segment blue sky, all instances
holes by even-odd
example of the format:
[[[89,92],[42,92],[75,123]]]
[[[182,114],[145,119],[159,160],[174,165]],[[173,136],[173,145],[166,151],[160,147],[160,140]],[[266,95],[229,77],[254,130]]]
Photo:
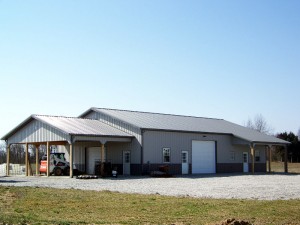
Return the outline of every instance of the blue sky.
[[[210,0],[204,1],[154,1],[15,1],[1,0],[0,5],[0,133],[1,137],[32,114],[77,116],[91,107],[100,107],[222,118],[242,125],[257,114],[262,114],[275,132],[291,131],[297,132],[300,127],[299,85],[300,79],[300,1],[285,0],[221,1]]]

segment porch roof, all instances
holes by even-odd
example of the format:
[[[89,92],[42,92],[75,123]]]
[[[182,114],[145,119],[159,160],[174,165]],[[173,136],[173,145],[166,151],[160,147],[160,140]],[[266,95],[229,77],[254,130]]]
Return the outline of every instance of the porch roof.
[[[4,136],[0,139],[6,140],[26,126],[28,124],[34,120],[37,120],[54,128],[58,130],[67,135],[81,136],[104,137],[120,137],[129,138],[133,137],[133,136],[125,132],[97,120],[84,119],[72,117],[55,116],[41,115],[32,115],[24,121]]]

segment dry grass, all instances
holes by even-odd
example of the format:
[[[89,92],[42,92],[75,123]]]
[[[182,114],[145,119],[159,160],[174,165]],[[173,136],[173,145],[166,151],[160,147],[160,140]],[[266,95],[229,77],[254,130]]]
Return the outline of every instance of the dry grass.
[[[272,162],[271,165],[271,171],[274,172],[284,172],[284,162]],[[288,163],[288,172],[291,173],[300,173],[300,163]]]
[[[19,223],[40,224],[214,224],[229,218],[234,218],[251,222],[257,224],[300,224],[300,200],[280,201],[233,200],[200,199],[168,197],[156,195],[148,195],[126,194],[107,192],[86,191],[78,190],[64,190],[41,188],[15,187],[4,187],[0,186],[0,222],[11,223],[15,224]]]

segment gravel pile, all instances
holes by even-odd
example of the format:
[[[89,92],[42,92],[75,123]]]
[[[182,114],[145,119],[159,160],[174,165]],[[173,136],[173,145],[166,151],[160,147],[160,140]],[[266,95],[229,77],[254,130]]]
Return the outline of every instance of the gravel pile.
[[[115,192],[149,194],[155,194],[171,196],[188,196],[198,198],[253,199],[265,200],[288,199],[300,199],[300,175],[286,175],[274,174],[272,175],[226,175],[204,176],[186,176],[170,178],[134,177],[125,177],[98,179],[72,179],[65,177],[26,177],[22,176],[0,177],[0,185],[5,186],[20,186],[43,187],[47,187],[63,189],[69,189],[94,190],[99,191],[106,190]]]

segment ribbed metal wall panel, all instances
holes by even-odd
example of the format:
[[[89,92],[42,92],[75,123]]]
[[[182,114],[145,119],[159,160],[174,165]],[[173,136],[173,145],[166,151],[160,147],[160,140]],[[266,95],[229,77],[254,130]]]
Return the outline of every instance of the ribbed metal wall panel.
[[[91,119],[98,120],[105,123],[109,125],[125,132],[136,137],[140,144],[141,142],[141,132],[139,128],[132,126],[119,120],[106,115],[98,112],[91,112],[91,113],[85,116],[85,118]]]
[[[135,137],[132,141],[131,143],[126,144],[126,145],[128,149],[123,149],[126,150],[130,150],[131,152],[131,163],[135,163],[139,164],[141,161],[141,146],[142,138],[141,131],[140,129],[125,123],[124,122],[114,118],[98,112],[91,112],[91,113],[85,116],[85,118],[98,120],[111,126],[121,130]]]
[[[74,149],[73,160],[77,169],[81,171],[84,171],[85,169],[85,148],[82,146],[74,145]]]
[[[46,124],[36,120],[33,120],[30,122],[24,127],[7,139],[9,144],[18,143],[42,142],[53,141],[68,141],[69,139],[69,135],[62,132]]]
[[[130,143],[124,143],[112,142],[106,144],[106,158],[107,162],[111,162],[113,164],[122,164],[123,160],[123,151],[127,151],[132,149]],[[91,143],[86,143],[86,145],[83,143],[75,144],[77,143],[74,144],[73,161],[77,169],[83,171],[85,170],[86,158],[85,159],[86,153],[84,152],[89,150],[88,149]],[[66,157],[67,161],[71,161],[69,159],[69,145],[65,145],[67,146],[58,146],[58,152],[64,152]],[[101,151],[100,142],[98,147],[99,151],[99,159],[100,157]]]
[[[102,137],[86,136],[78,136],[80,135],[73,137],[73,141],[87,141],[103,143],[110,142],[131,142],[132,138],[133,137]]]
[[[83,171],[85,170],[85,147],[81,145],[74,144],[73,149],[73,162],[75,165],[76,169],[80,169],[78,170]],[[65,153],[65,157],[68,162],[70,162],[69,151],[70,153],[70,147],[67,143],[67,145],[64,146],[64,145],[57,146],[57,152],[60,152]]]
[[[175,132],[153,131],[148,131],[143,132],[144,138],[144,143],[143,141],[144,151],[144,163],[150,162],[151,163],[162,163],[163,161],[162,148],[171,148],[171,163],[181,163],[181,151],[189,151],[189,163],[191,163],[192,157],[192,140],[209,141],[216,141],[217,145],[217,163],[242,163],[242,153],[245,151],[250,153],[250,147],[246,145],[232,145],[232,136],[228,135],[217,135],[205,134],[191,133]],[[265,162],[265,151],[263,146],[256,146],[255,149],[260,151],[261,162]],[[236,152],[235,153],[235,160],[231,160],[230,156],[232,151]]]
[[[115,142],[117,143],[109,143],[107,146],[107,160],[111,162],[113,164],[122,164],[123,162],[123,151],[131,151],[131,147],[130,143],[119,143]]]

